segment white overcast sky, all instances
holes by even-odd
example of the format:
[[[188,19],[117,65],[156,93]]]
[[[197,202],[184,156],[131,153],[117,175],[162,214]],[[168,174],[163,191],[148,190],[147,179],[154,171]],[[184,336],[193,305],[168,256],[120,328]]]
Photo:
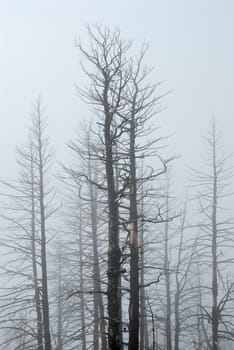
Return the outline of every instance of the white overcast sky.
[[[161,128],[164,135],[173,133],[170,143],[172,151],[181,155],[181,171],[189,164],[198,163],[201,153],[201,132],[206,130],[211,116],[215,115],[223,132],[225,149],[233,153],[234,115],[234,0],[116,0],[0,0],[0,150],[1,178],[12,174],[14,167],[14,151],[16,146],[24,142],[25,132],[32,99],[41,94],[46,104],[52,140],[57,149],[57,158],[64,156],[65,143],[72,138],[80,120],[88,117],[88,112],[76,95],[74,84],[82,85],[83,77],[79,65],[79,53],[74,46],[75,36],[86,41],[85,25],[97,22],[112,27],[118,26],[126,38],[133,38],[137,47],[145,40],[151,44],[147,57],[147,63],[156,67],[153,76],[154,81],[164,81],[162,91],[173,89],[171,94],[164,99],[165,112],[157,116],[156,122]]]

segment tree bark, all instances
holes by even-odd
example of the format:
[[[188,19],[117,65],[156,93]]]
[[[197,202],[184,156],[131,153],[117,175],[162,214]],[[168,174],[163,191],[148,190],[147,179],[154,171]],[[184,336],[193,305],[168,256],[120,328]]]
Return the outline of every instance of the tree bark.
[[[90,197],[91,205],[91,218],[92,228],[93,250],[94,257],[93,264],[93,271],[94,287],[94,291],[98,291],[101,293],[94,293],[94,301],[95,305],[94,306],[97,310],[94,315],[95,319],[94,318],[95,324],[99,325],[100,329],[101,337],[102,349],[107,350],[106,331],[104,310],[103,299],[101,292],[102,291],[101,280],[100,267],[98,255],[97,227],[97,197],[94,192],[93,185],[89,184]],[[94,349],[99,349],[99,344],[96,340],[98,334],[94,334]],[[91,178],[91,166],[89,163],[89,178]],[[94,331],[94,333],[98,331],[98,326]],[[98,321],[98,316],[100,318]]]
[[[166,214],[165,235],[164,256],[164,269],[165,281],[166,301],[166,322],[165,326],[166,340],[166,349],[168,350],[172,350],[171,328],[171,297],[170,284],[169,265],[168,250],[169,230],[169,188],[168,189],[167,187],[166,202]]]
[[[145,290],[144,286],[145,282],[144,255],[144,225],[142,221],[140,228],[139,242],[140,244],[140,297],[140,349],[148,349],[149,345],[148,333],[148,329],[146,313],[146,303]],[[142,218],[144,214],[143,187],[142,185],[142,191],[141,212]]]
[[[85,304],[84,295],[83,291],[85,290],[84,288],[83,261],[82,257],[83,251],[83,232],[82,211],[82,204],[80,199],[79,208],[79,269],[80,289],[81,293],[80,294],[80,307],[81,327],[81,341],[82,345],[81,348],[82,350],[86,350],[87,343],[86,340],[86,332],[85,311]]]
[[[216,168],[217,164],[216,159],[216,136],[215,123],[212,130],[212,140],[213,162],[213,193],[212,216],[212,340],[213,350],[218,350],[218,333],[219,315],[218,304],[217,300],[218,294],[217,271],[217,173]]]
[[[106,160],[105,164],[107,181],[108,195],[109,222],[108,229],[109,232],[108,237],[108,269],[107,273],[108,279],[108,316],[109,320],[108,329],[108,346],[110,350],[118,350],[122,349],[121,334],[121,303],[119,291],[120,269],[121,252],[119,246],[119,211],[117,198],[117,194],[115,190],[115,182],[113,162],[113,141],[111,135],[111,124],[113,117],[110,112],[108,107],[109,105],[107,95],[107,91],[108,87],[106,82],[104,94],[105,124],[105,146]]]
[[[130,148],[129,152],[130,164],[130,292],[129,315],[129,350],[137,350],[139,347],[139,256],[138,233],[138,220],[137,197],[137,190],[136,167],[135,140],[136,136],[135,133],[136,129],[135,112],[135,106],[137,94],[137,87],[133,100],[130,125]]]
[[[35,215],[35,187],[34,180],[35,182],[34,176],[33,151],[31,146],[30,147],[31,178],[31,211],[32,215],[31,220],[31,230],[32,238],[31,236],[32,253],[33,275],[34,286],[35,300],[36,307],[37,323],[37,346],[38,350],[43,350],[43,325],[41,308],[41,304],[40,289],[38,281],[37,263],[36,244],[36,238]]]
[[[63,331],[63,296],[62,279],[63,281],[62,274],[62,255],[61,242],[59,242],[59,249],[58,256],[59,260],[58,265],[58,315],[57,334],[57,350],[63,350],[63,337],[62,339]]]
[[[37,126],[36,135],[38,136],[37,143],[38,150],[39,184],[39,201],[40,211],[41,245],[41,257],[42,279],[42,296],[43,324],[44,332],[45,350],[51,350],[51,338],[50,331],[49,312],[48,289],[47,265],[46,242],[46,224],[44,198],[44,165],[45,159],[43,159],[44,153],[43,147],[42,130],[42,126],[41,111],[40,100],[37,105],[36,126]]]

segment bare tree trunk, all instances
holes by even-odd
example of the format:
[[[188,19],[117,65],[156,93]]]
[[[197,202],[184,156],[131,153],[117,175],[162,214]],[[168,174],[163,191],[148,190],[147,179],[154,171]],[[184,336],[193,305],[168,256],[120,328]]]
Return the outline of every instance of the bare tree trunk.
[[[179,342],[180,326],[179,309],[179,297],[178,292],[176,292],[175,297],[175,308],[174,306],[175,312],[175,345],[174,349],[177,350],[179,350]]]
[[[45,216],[44,193],[44,167],[45,159],[43,159],[43,148],[42,131],[41,108],[40,100],[37,105],[37,113],[36,118],[37,128],[36,133],[38,137],[38,151],[39,183],[39,196],[40,214],[41,236],[41,256],[42,278],[42,293],[43,297],[42,301],[43,315],[44,335],[45,345],[45,350],[51,350],[51,338],[50,333],[49,312],[48,289],[47,265],[46,244],[46,229],[45,224],[46,220]]]
[[[63,302],[62,297],[63,299],[63,295],[62,280],[63,282],[62,273],[62,257],[61,242],[59,242],[59,251],[58,258],[59,256],[58,271],[58,316],[57,335],[57,350],[63,350],[63,341],[62,337],[63,331]]]
[[[141,248],[140,261],[140,283],[142,287],[140,289],[140,349],[144,349],[146,332],[145,333],[145,329],[147,326],[146,314],[145,299],[145,291],[143,286],[144,284],[144,258],[143,239],[143,231],[141,228],[140,233],[140,244]]]
[[[118,283],[119,287],[118,291],[119,295],[118,296],[119,302],[121,306],[120,311],[120,317],[121,325],[120,340],[122,345],[123,343],[123,334],[122,315],[122,283],[121,274],[119,274],[119,279]],[[115,190],[117,194],[119,192],[120,182],[120,172],[119,165],[118,161],[116,161],[114,166],[115,168]],[[117,157],[118,153],[119,146],[118,144],[118,140],[115,140],[114,151],[114,152]],[[117,127],[116,123],[114,123],[114,127],[116,128]],[[118,235],[118,241],[120,237]]]
[[[148,333],[148,329],[146,313],[146,305],[145,290],[144,286],[145,282],[144,255],[144,224],[142,221],[140,228],[139,242],[140,244],[140,298],[140,350],[147,349],[148,349],[149,345]],[[143,218],[144,214],[144,189],[142,184],[141,198],[142,196],[141,203],[141,215]],[[142,168],[142,178],[143,176],[143,166]]]
[[[165,231],[165,235],[164,256],[164,270],[165,280],[166,300],[166,322],[165,326],[166,340],[166,349],[168,350],[172,350],[171,328],[171,297],[170,284],[169,265],[168,250],[169,230],[169,183],[168,185],[166,197],[166,216]]]
[[[99,318],[98,297],[97,293],[94,293],[93,298],[93,305],[94,303],[93,310],[94,326],[93,335],[93,350],[99,350]],[[96,290],[97,285],[94,280],[94,289],[96,292],[97,288]],[[95,280],[95,275],[94,278]]]
[[[180,332],[180,328],[181,328],[179,311],[180,305],[180,295],[182,291],[181,286],[180,280],[179,279],[179,275],[181,266],[183,241],[183,237],[185,221],[185,216],[186,210],[185,208],[182,219],[182,224],[180,234],[180,238],[178,254],[176,272],[176,282],[175,303],[174,309],[175,313],[175,339],[174,350],[179,350]]]
[[[79,206],[79,256],[79,269],[80,289],[81,293],[80,294],[80,307],[81,327],[81,337],[82,345],[81,350],[86,350],[86,344],[87,346],[86,339],[86,331],[85,312],[85,303],[83,290],[84,292],[85,288],[84,290],[83,270],[83,261],[82,257],[83,251],[83,229],[82,214],[82,210],[81,206],[82,204],[80,201]]]
[[[99,340],[98,333],[100,327],[102,350],[107,350],[106,330],[104,308],[103,299],[101,291],[102,291],[101,280],[99,257],[98,249],[97,230],[97,188],[89,182],[89,191],[91,207],[91,214],[90,212],[91,218],[92,231],[93,249],[93,270],[94,292],[95,290],[94,297],[94,309],[95,307],[94,318],[95,325],[94,334],[94,350],[99,350]],[[88,139],[88,152],[89,156],[88,163],[88,175],[91,180],[93,176],[91,166],[92,166],[91,161],[89,138]],[[97,168],[95,168],[94,175],[96,178],[97,174]]]
[[[43,309],[43,318],[44,330],[45,346],[45,350],[51,350],[51,339],[50,335],[49,316],[49,307],[48,296],[47,275],[46,246],[45,225],[44,203],[43,198],[43,181],[41,178],[40,185],[40,204],[41,226],[41,253],[42,275],[42,289],[43,297],[42,301]],[[40,176],[42,176],[42,172],[40,172]]]
[[[113,165],[112,144],[111,132],[110,128],[112,117],[108,110],[108,103],[106,95],[105,106],[105,113],[106,117],[105,122],[105,138],[106,160],[106,171],[108,191],[109,226],[109,230],[108,269],[107,273],[108,277],[108,315],[109,319],[108,334],[108,345],[110,350],[118,350],[122,349],[121,334],[121,303],[119,291],[120,267],[121,252],[119,246],[119,211],[115,188],[115,182]]]
[[[138,220],[137,203],[136,172],[135,135],[135,100],[134,98],[131,118],[130,133],[130,198],[130,292],[129,315],[129,350],[137,350],[139,346],[139,257],[138,234]]]
[[[98,291],[100,293],[94,293],[95,308],[97,308],[97,311],[95,315],[96,319],[95,320],[95,324],[99,325],[100,329],[102,346],[102,350],[107,350],[106,332],[104,308],[103,302],[103,298],[101,292],[102,291],[101,280],[100,267],[98,255],[97,229],[97,199],[93,192],[93,187],[90,183],[90,188],[91,210],[92,232],[93,242],[93,249],[94,259],[93,263],[94,285],[94,291]],[[98,340],[95,344],[95,349],[99,349]],[[98,322],[98,317],[100,318]],[[96,331],[99,329],[97,327]]]
[[[89,184],[90,197],[91,205],[91,222],[92,226],[93,254],[93,285],[94,293],[93,297],[94,309],[93,317],[94,315],[94,321],[93,344],[93,349],[95,350],[99,350],[99,326],[100,322],[99,317],[100,310],[99,312],[100,307],[99,303],[101,295],[100,275],[99,266],[98,252],[97,239],[97,217],[96,198],[94,198],[92,184]],[[90,163],[89,166],[89,178],[91,178],[91,174]]]
[[[144,257],[143,238],[142,240],[143,233],[143,229],[141,229],[140,232],[140,243],[141,249],[140,264],[141,268],[140,273],[140,286],[141,284],[140,291],[140,349],[148,349],[149,345],[149,340],[148,327],[146,311],[146,300],[144,284],[145,279],[144,278],[145,271],[144,270]]]
[[[34,180],[35,182],[34,175],[33,152],[32,148],[30,145],[31,167],[31,211],[32,215],[31,222],[31,230],[32,238],[31,236],[32,252],[33,275],[34,286],[35,296],[36,311],[37,319],[37,344],[38,350],[43,350],[43,325],[41,307],[40,288],[38,282],[37,264],[36,247],[36,239],[35,216],[35,195]]]
[[[157,338],[156,340],[157,334],[157,328],[155,331],[155,320],[151,304],[150,303],[149,298],[147,298],[147,300],[151,316],[152,328],[152,336],[153,340],[152,338],[153,343],[152,346],[152,350],[156,350],[157,342]]]
[[[216,168],[217,164],[216,157],[216,135],[215,124],[213,124],[212,135],[212,139],[213,161],[213,192],[212,215],[212,338],[213,350],[218,350],[218,325],[219,321],[217,297],[218,295],[217,272],[217,175]]]
[[[198,304],[199,302],[197,309],[197,325],[196,323],[198,337],[198,341],[197,348],[196,350],[202,350],[202,332],[204,327],[202,327],[202,323],[204,322],[203,318],[200,317],[200,310],[202,303],[202,295],[201,284],[200,275],[199,264],[197,264],[198,285]],[[206,336],[207,338],[207,333]]]

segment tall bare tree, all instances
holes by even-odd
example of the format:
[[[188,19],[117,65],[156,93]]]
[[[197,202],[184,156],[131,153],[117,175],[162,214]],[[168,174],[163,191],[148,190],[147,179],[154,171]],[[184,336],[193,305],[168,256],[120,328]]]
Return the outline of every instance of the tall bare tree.
[[[93,107],[97,116],[96,120],[98,128],[92,132],[100,141],[98,147],[92,150],[92,157],[102,162],[105,170],[104,180],[99,182],[93,180],[88,173],[77,172],[77,176],[84,179],[106,193],[109,219],[108,240],[108,320],[109,324],[108,337],[108,345],[110,349],[122,349],[121,292],[121,253],[119,240],[120,234],[120,225],[128,226],[130,255],[130,275],[129,334],[129,349],[136,349],[139,345],[139,259],[138,226],[139,217],[138,213],[139,189],[140,184],[145,181],[153,182],[158,176],[166,172],[168,160],[164,161],[160,156],[156,143],[161,139],[153,137],[141,144],[139,140],[151,134],[155,130],[147,123],[160,109],[159,99],[162,97],[156,95],[156,89],[159,85],[149,83],[149,75],[152,71],[143,65],[143,61],[147,47],[143,46],[138,59],[134,62],[130,56],[130,43],[122,40],[118,30],[111,32],[108,28],[96,27],[88,29],[90,44],[88,50],[81,43],[78,46],[85,59],[85,64],[83,68],[90,81],[90,87],[84,90],[78,89],[79,93],[87,103]],[[160,164],[159,169],[148,167],[142,178],[137,174],[140,160],[146,157],[156,157]],[[155,222],[162,222],[157,213],[150,221]]]
[[[17,181],[7,182],[3,182],[9,192],[4,195],[9,201],[4,211],[9,213],[3,216],[15,229],[14,239],[12,233],[7,239],[7,244],[8,248],[13,249],[20,254],[22,261],[22,271],[16,266],[10,270],[6,271],[7,275],[15,271],[16,287],[11,286],[12,293],[20,293],[17,284],[23,278],[32,280],[32,284],[22,282],[21,297],[18,301],[21,303],[31,300],[30,291],[33,285],[33,292],[34,296],[31,305],[35,305],[36,317],[36,330],[33,332],[33,321],[29,322],[28,326],[31,331],[27,331],[26,322],[24,328],[28,338],[31,333],[31,337],[37,339],[37,350],[51,350],[51,345],[49,319],[49,312],[47,265],[46,247],[48,234],[46,228],[46,220],[53,214],[54,210],[51,203],[53,189],[48,187],[44,182],[48,177],[52,159],[52,153],[49,144],[49,140],[46,135],[46,121],[41,100],[37,99],[33,106],[33,111],[31,117],[31,123],[28,129],[29,139],[25,146],[18,149],[18,157],[17,162],[19,166],[19,175]],[[12,305],[12,309],[16,308],[16,314],[21,310],[17,307],[16,298]],[[28,309],[29,305],[24,308]],[[23,286],[27,286],[26,290]]]
[[[208,307],[202,306],[203,313],[203,317],[206,317],[211,327],[211,341],[208,342],[209,349],[216,350],[220,349],[220,340],[225,338],[233,341],[232,330],[233,322],[232,315],[228,313],[228,305],[231,300],[231,295],[233,295],[233,282],[228,276],[228,267],[233,260],[226,248],[233,246],[232,232],[233,228],[233,222],[232,218],[227,218],[223,209],[224,205],[223,200],[232,194],[227,191],[227,187],[230,183],[230,180],[233,175],[232,170],[227,163],[230,157],[223,154],[220,150],[220,134],[217,130],[215,119],[213,119],[211,125],[209,133],[206,139],[208,150],[207,170],[203,170],[195,171],[194,178],[196,185],[200,184],[200,189],[198,197],[201,213],[204,219],[200,226],[201,230],[200,238],[202,241],[198,250],[203,253],[200,258],[201,262],[206,263],[210,266],[211,272],[211,285],[210,290],[212,298],[210,311]]]
[[[45,208],[45,199],[46,195],[45,182],[46,174],[50,168],[51,164],[52,154],[51,149],[49,149],[49,140],[46,134],[46,120],[44,116],[45,111],[40,98],[35,103],[35,105],[32,117],[31,136],[35,157],[34,161],[38,179],[38,190],[37,197],[39,204],[39,214],[40,226],[41,258],[42,280],[42,300],[43,322],[43,326],[45,346],[45,350],[51,350],[51,342],[50,327],[49,310],[48,287],[47,264],[47,252],[46,254],[47,241],[46,219],[54,211],[46,213]]]
[[[112,33],[108,28],[101,28],[97,26],[94,29],[88,28],[88,32],[90,41],[90,47],[86,50],[83,45],[78,45],[87,63],[91,64],[92,70],[88,71],[86,67],[84,70],[90,79],[90,88],[80,91],[82,95],[88,103],[94,105],[96,111],[100,116],[99,124],[102,131],[100,137],[103,143],[103,148],[97,156],[104,162],[106,179],[106,183],[103,185],[97,184],[100,189],[101,187],[107,191],[108,203],[109,226],[108,231],[108,269],[107,273],[108,279],[108,343],[109,349],[114,350],[122,349],[121,299],[119,291],[120,283],[120,271],[121,253],[119,245],[119,209],[118,198],[120,193],[116,188],[115,162],[117,161],[117,156],[114,151],[115,141],[122,135],[123,130],[117,120],[119,111],[124,110],[125,102],[122,98],[128,78],[126,70],[126,60],[125,55],[129,48],[129,43],[122,42],[118,29]]]

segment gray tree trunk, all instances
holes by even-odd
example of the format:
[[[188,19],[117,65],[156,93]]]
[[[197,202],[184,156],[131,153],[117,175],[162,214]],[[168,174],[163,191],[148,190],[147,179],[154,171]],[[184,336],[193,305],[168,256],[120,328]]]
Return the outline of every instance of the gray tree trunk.
[[[32,215],[31,220],[31,235],[32,233],[31,242],[32,255],[33,273],[34,288],[35,298],[36,309],[37,321],[37,346],[38,350],[42,350],[44,349],[43,344],[43,326],[41,306],[40,287],[38,281],[37,263],[36,244],[35,210],[35,195],[34,180],[35,182],[34,176],[33,151],[31,146],[30,149],[30,153],[31,161],[30,159],[31,167],[31,211]]]

